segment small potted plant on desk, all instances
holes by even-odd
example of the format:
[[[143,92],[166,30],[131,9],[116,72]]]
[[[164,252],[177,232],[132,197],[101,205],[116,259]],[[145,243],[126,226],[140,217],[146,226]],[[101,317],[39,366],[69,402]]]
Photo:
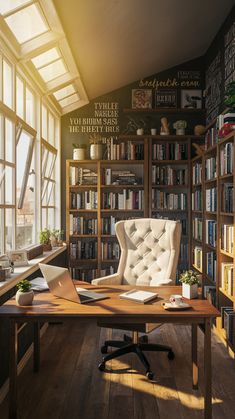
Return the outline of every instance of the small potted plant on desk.
[[[200,283],[200,281],[197,273],[191,270],[189,270],[182,273],[179,280],[182,284],[182,296],[189,299],[197,298],[198,296],[198,286]]]
[[[40,244],[43,244],[43,251],[51,251],[52,249],[50,238],[51,236],[51,231],[49,229],[45,228],[45,229],[40,231],[39,238]]]
[[[16,293],[16,303],[21,306],[24,306],[31,305],[34,297],[34,293],[32,289],[31,291],[31,283],[27,280],[26,279],[21,281],[15,286],[19,289],[18,290]]]

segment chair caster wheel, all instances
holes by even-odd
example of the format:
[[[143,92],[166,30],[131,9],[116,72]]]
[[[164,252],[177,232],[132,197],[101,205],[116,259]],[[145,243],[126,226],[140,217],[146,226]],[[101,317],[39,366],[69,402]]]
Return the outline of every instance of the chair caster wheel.
[[[175,357],[175,355],[173,351],[169,351],[168,354],[168,358],[169,360],[173,360]]]
[[[154,377],[154,373],[150,371],[148,371],[146,372],[146,376],[149,380],[153,380]]]
[[[108,347],[105,345],[104,344],[101,348],[101,353],[103,354],[107,354],[108,350]]]
[[[102,362],[98,365],[98,369],[101,371],[104,371],[105,369],[105,364],[106,363]]]

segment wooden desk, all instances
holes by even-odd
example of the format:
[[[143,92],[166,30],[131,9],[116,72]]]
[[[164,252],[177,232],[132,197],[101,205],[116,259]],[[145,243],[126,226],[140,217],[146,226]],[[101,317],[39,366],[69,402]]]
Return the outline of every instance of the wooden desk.
[[[191,308],[184,311],[170,311],[164,310],[161,303],[168,300],[171,294],[181,294],[181,287],[168,286],[153,288],[150,289],[159,293],[159,298],[147,304],[140,304],[125,300],[119,299],[119,294],[134,287],[125,286],[91,287],[86,286],[86,288],[92,288],[103,293],[107,294],[109,298],[85,305],[78,304],[62,299],[55,297],[48,292],[36,294],[34,301],[32,306],[24,307],[15,306],[15,299],[7,301],[4,305],[0,307],[0,317],[6,317],[10,319],[10,369],[9,378],[10,382],[9,395],[9,419],[17,419],[17,357],[18,353],[17,332],[17,323],[27,322],[34,322],[34,370],[38,372],[40,356],[39,322],[55,321],[56,320],[64,321],[79,318],[88,318],[100,320],[109,323],[167,323],[190,324],[192,333],[192,385],[195,390],[198,386],[197,338],[197,326],[200,326],[204,333],[204,369],[205,373],[204,398],[204,419],[212,419],[211,370],[211,319],[220,315],[217,309],[210,304],[207,300],[190,300]],[[149,290],[149,287],[141,287],[141,289]]]

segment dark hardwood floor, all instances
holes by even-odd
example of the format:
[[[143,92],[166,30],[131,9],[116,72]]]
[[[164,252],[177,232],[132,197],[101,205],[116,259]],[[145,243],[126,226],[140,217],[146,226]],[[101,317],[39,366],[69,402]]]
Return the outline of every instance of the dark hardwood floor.
[[[102,357],[99,349],[105,338],[111,337],[111,330],[97,328],[96,323],[76,321],[72,323],[50,325],[41,340],[41,366],[40,373],[36,374],[32,373],[32,358],[28,363],[18,378],[19,396],[19,419],[26,419],[167,419],[195,419],[203,418],[203,400],[202,396],[203,382],[203,336],[200,331],[198,340],[200,373],[199,378],[199,391],[193,391],[191,384],[190,353],[190,327],[181,326],[165,325],[150,335],[150,340],[172,345],[176,356],[174,361],[169,361],[165,353],[149,353],[148,358],[155,373],[155,379],[152,383],[145,377],[144,370],[138,359],[133,355],[125,356],[109,364],[116,371],[102,373],[98,370],[97,366]],[[213,419],[230,419],[234,417],[235,399],[235,362],[228,354],[227,350],[217,336],[213,333],[212,351],[213,373]],[[6,398],[0,407],[0,419],[7,419],[8,398]],[[113,338],[123,335],[118,331],[113,331]]]

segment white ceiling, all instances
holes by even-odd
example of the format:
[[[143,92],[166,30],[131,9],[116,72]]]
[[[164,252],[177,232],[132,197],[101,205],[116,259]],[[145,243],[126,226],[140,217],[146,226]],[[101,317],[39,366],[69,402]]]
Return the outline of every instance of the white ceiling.
[[[89,99],[94,98],[126,85],[130,83],[204,54],[234,4],[234,0],[80,0],[53,0],[58,13]]]

